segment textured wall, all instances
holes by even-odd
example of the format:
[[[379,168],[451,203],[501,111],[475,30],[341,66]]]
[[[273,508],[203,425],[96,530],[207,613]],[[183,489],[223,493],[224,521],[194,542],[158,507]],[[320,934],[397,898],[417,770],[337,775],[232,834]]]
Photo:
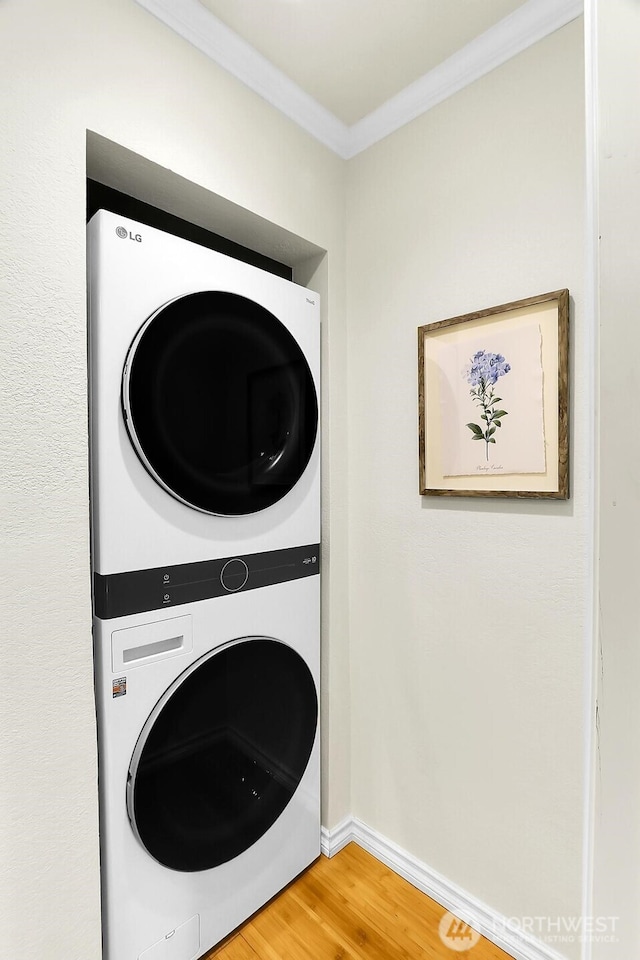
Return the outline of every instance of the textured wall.
[[[324,303],[325,404],[326,418],[324,498],[326,548],[325,590],[336,582],[325,608],[325,630],[336,642],[326,643],[323,754],[325,762],[325,822],[334,822],[348,812],[348,779],[345,773],[344,730],[348,728],[347,659],[344,617],[346,523],[333,524],[333,511],[344,516],[345,454],[343,315],[343,163],[129,0],[6,0],[0,6],[0,83],[5,94],[0,129],[3,172],[0,227],[2,398],[2,543],[3,637],[0,652],[0,955],[11,960],[40,956],[53,960],[96,960],[100,954],[95,743],[90,624],[85,341],[85,141],[88,128],[329,251],[327,265],[307,264],[298,272],[330,289]]]
[[[350,162],[348,192],[348,252],[350,459],[350,629],[353,741],[353,808],[357,816],[508,917],[575,915],[580,911],[582,779],[582,671],[584,619],[590,602],[589,428],[584,411],[588,390],[582,310],[584,238],[584,152],[582,24],[576,21]],[[567,286],[572,294],[572,499],[565,503],[418,497],[416,330],[419,325]]]

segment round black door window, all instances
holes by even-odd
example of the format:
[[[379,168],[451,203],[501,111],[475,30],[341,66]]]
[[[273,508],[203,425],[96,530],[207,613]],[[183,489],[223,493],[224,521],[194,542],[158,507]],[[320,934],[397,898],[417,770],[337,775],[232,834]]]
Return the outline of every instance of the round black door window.
[[[207,291],[188,295],[168,303],[147,320],[132,343],[124,369],[122,398],[127,429],[139,457],[152,476],[173,496],[190,506],[212,514],[236,516],[257,512],[277,502],[296,484],[309,462],[315,443],[318,420],[317,397],[312,375],[302,349],[284,325],[261,305],[236,294]]]
[[[133,829],[148,852],[162,864],[177,871],[201,871],[223,864],[246,850],[270,828],[288,804],[306,769],[316,734],[318,704],[314,681],[303,659],[286,644],[267,638],[248,638],[208,654],[177,679],[158,704],[144,727],[130,763],[126,801]]]

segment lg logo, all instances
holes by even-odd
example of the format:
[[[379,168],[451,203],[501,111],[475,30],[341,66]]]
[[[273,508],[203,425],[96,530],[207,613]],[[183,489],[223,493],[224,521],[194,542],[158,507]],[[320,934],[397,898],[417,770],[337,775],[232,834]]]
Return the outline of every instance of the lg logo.
[[[130,238],[129,239],[139,243],[142,242],[142,238],[140,234],[135,234],[135,235],[128,231],[123,226],[118,226],[116,229],[116,233],[119,238],[124,239]]]

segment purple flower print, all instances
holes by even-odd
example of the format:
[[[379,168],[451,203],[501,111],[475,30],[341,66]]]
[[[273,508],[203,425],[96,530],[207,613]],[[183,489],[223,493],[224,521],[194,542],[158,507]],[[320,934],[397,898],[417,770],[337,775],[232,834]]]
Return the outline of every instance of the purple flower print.
[[[482,410],[480,418],[484,422],[484,426],[474,423],[465,424],[472,431],[472,440],[481,440],[485,442],[486,460],[489,461],[489,444],[495,444],[496,440],[494,435],[502,425],[501,420],[508,412],[497,407],[501,400],[495,393],[494,387],[498,379],[511,371],[511,367],[502,354],[479,350],[472,357],[469,366],[464,370],[464,375],[471,388],[469,392],[472,399]]]

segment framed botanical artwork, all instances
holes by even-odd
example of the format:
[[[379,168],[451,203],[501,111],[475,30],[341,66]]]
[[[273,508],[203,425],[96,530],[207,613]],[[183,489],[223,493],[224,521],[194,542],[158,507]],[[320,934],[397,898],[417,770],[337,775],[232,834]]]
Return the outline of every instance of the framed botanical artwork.
[[[565,289],[421,326],[418,330],[419,449],[420,491],[422,495],[567,499],[569,495],[568,392],[569,292]]]

